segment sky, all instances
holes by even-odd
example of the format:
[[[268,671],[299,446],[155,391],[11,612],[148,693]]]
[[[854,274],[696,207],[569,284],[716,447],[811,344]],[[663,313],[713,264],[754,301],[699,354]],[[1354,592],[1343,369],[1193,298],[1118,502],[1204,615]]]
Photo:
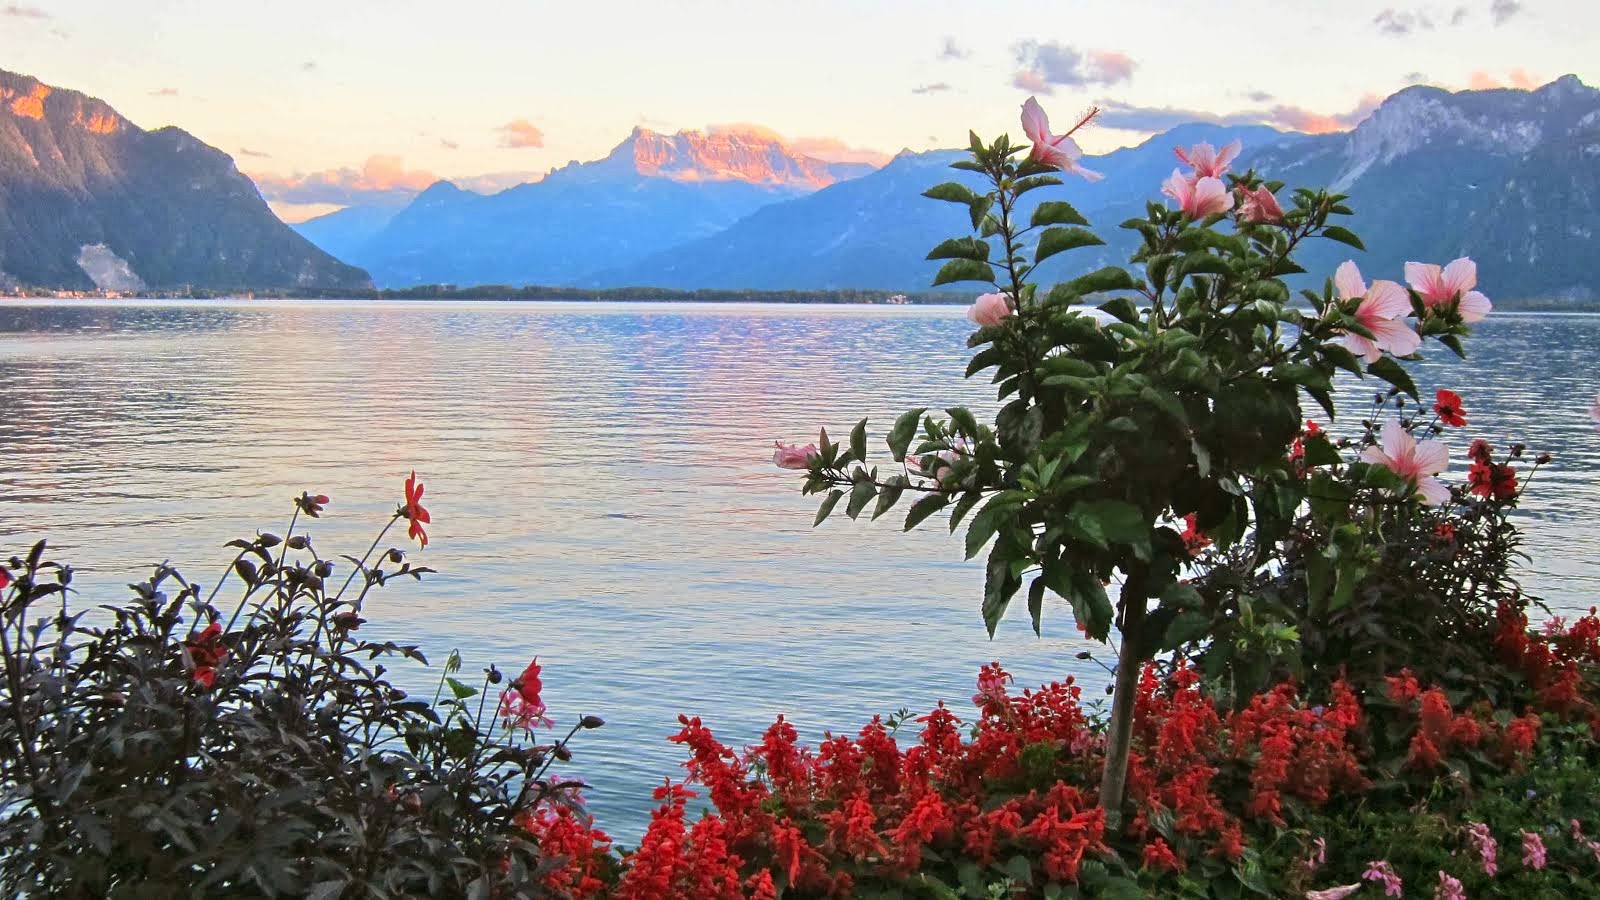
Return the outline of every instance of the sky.
[[[1090,154],[1129,145],[1184,120],[1259,121],[1314,132],[1349,128],[1385,96],[1416,82],[1454,89],[1540,85],[1568,73],[1600,86],[1600,4],[1591,0],[1468,0],[1400,5],[1316,0],[986,0],[610,0],[606,2],[307,0],[0,0],[0,67],[99,97],[144,128],[175,124],[231,154],[285,218],[299,218],[350,203],[396,201],[443,177],[478,190],[502,189],[573,161],[601,158],[636,126],[661,131],[754,125],[783,135],[802,151],[821,158],[881,161],[899,151],[966,145],[966,132],[1019,134],[1018,108],[1032,94],[1061,122],[1096,104],[1105,110],[1095,128],[1078,136]]]

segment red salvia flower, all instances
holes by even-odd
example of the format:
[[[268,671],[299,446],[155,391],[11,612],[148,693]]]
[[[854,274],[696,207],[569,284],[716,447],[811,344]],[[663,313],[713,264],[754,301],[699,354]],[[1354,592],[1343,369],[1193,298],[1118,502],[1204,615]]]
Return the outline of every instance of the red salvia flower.
[[[410,521],[408,536],[419,541],[421,547],[425,549],[429,541],[423,526],[431,522],[431,517],[421,503],[424,487],[416,478],[414,469],[405,484],[405,503],[402,515]]]
[[[1467,424],[1462,406],[1461,398],[1454,392],[1441,388],[1437,393],[1434,410],[1445,424],[1452,427],[1461,427]]]

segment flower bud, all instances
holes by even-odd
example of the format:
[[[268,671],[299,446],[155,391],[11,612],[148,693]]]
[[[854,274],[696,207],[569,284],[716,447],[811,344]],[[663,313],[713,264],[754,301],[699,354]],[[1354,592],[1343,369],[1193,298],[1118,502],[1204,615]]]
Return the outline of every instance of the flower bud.
[[[294,535],[288,539],[287,544],[290,549],[298,550],[302,550],[309,546],[309,542],[306,536],[302,535]]]
[[[397,548],[391,548],[387,554],[387,558],[393,563],[398,564],[404,562],[404,555],[403,551]]]
[[[330,561],[324,560],[320,560],[314,564],[313,569],[314,574],[320,578],[328,578],[332,573],[333,569],[333,565]]]
[[[1081,651],[1075,655],[1078,660],[1088,660],[1092,659],[1092,653],[1089,651]]]
[[[593,715],[585,715],[580,721],[581,727],[587,729],[594,729],[604,726],[604,721],[601,717]]]
[[[496,668],[492,667],[488,671],[487,676],[489,683],[499,685],[504,678],[503,673]]]
[[[263,533],[258,535],[256,542],[259,547],[266,548],[271,548],[276,546],[283,541],[277,534],[269,533]]]
[[[1543,465],[1550,463],[1553,459],[1552,453],[1544,452],[1539,455],[1535,460],[1536,464]]]
[[[1526,445],[1522,443],[1514,443],[1509,448],[1510,454],[1512,458],[1520,458],[1526,449]]]
[[[563,743],[555,746],[553,752],[557,759],[564,762],[570,761],[573,758],[571,753]]]

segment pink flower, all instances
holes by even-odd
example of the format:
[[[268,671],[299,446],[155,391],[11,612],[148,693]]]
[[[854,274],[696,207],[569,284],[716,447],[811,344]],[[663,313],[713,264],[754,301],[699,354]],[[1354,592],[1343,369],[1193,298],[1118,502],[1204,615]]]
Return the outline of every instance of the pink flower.
[[[1241,201],[1237,215],[1240,221],[1255,223],[1280,224],[1283,220],[1282,209],[1272,192],[1264,184],[1252,191],[1240,189]]]
[[[1307,861],[1308,867],[1313,868],[1319,867],[1326,864],[1326,852],[1327,846],[1325,837],[1317,837],[1313,843],[1313,854]]]
[[[1483,320],[1491,310],[1492,305],[1486,296],[1474,290],[1476,283],[1476,264],[1469,258],[1463,257],[1453,261],[1442,268],[1438,265],[1407,262],[1404,268],[1406,280],[1419,295],[1425,306],[1431,309],[1450,304],[1460,297],[1459,308],[1463,321],[1471,323]]]
[[[1434,893],[1435,900],[1466,900],[1466,895],[1460,881],[1441,870],[1439,874],[1439,885]]]
[[[1367,871],[1363,875],[1363,879],[1367,881],[1380,882],[1384,885],[1385,896],[1394,897],[1403,897],[1403,885],[1402,880],[1394,871],[1391,865],[1386,861],[1381,860],[1369,862]]]
[[[1318,891],[1307,891],[1306,900],[1342,900],[1349,897],[1361,889],[1362,884],[1358,883],[1330,888]]]
[[[1234,198],[1219,179],[1210,176],[1192,180],[1176,169],[1163,185],[1162,192],[1177,201],[1182,211],[1192,219],[1201,219],[1213,214],[1223,213],[1233,208]]]
[[[541,667],[535,657],[520,675],[511,682],[507,689],[502,692],[498,714],[504,721],[507,728],[514,729],[518,728],[531,732],[535,726],[552,727],[553,723],[545,715],[546,707],[541,697],[542,690]]]
[[[1489,877],[1494,877],[1498,870],[1497,859],[1497,843],[1493,837],[1487,825],[1483,823],[1474,823],[1467,828],[1467,841],[1479,855],[1484,873]]]
[[[798,445],[788,445],[775,441],[775,450],[773,456],[774,464],[780,468],[800,470],[808,469],[813,461],[819,454],[816,444]]]
[[[958,437],[955,441],[952,449],[943,450],[920,457],[908,456],[906,460],[908,468],[915,474],[925,477],[931,477],[943,486],[953,473],[953,467],[958,459],[969,454],[970,448],[965,438]]]
[[[1362,298],[1355,315],[1357,320],[1374,336],[1370,339],[1352,332],[1343,339],[1345,347],[1368,362],[1375,362],[1385,350],[1396,356],[1408,356],[1420,347],[1421,339],[1403,320],[1411,311],[1410,299],[1402,287],[1391,281],[1378,280],[1368,288],[1354,262],[1346,261],[1336,271],[1335,284],[1343,300]]]
[[[1223,147],[1220,153],[1208,142],[1202,142],[1192,146],[1186,151],[1182,148],[1175,148],[1175,154],[1183,162],[1193,168],[1193,178],[1219,178],[1228,171],[1231,162],[1237,157],[1242,148],[1241,142],[1237,139]]]
[[[1415,487],[1415,492],[1431,505],[1441,505],[1449,500],[1451,492],[1435,476],[1447,468],[1449,460],[1448,448],[1441,442],[1433,440],[1418,441],[1395,419],[1389,419],[1382,428],[1379,445],[1366,448],[1361,455],[1365,461],[1386,467]]]
[[[1013,314],[1013,310],[1009,302],[1008,295],[1001,293],[987,293],[979,296],[967,312],[967,317],[981,327],[989,327],[1000,324],[1003,319]]]
[[[1011,680],[1011,676],[1001,670],[997,664],[992,667],[986,666],[981,670],[977,680],[978,693],[971,698],[976,706],[983,708],[991,704],[1004,704],[1007,699],[1006,683]]]
[[[1092,109],[1076,123],[1072,129],[1061,135],[1051,135],[1049,128],[1048,118],[1035,98],[1031,97],[1023,104],[1021,121],[1024,134],[1033,144],[1030,159],[1066,172],[1077,174],[1090,181],[1097,181],[1104,177],[1077,164],[1083,152],[1070,136],[1098,115],[1099,109]]]
[[[1534,832],[1522,831],[1522,861],[1524,865],[1534,870],[1542,870],[1546,864],[1546,849],[1540,836]]]

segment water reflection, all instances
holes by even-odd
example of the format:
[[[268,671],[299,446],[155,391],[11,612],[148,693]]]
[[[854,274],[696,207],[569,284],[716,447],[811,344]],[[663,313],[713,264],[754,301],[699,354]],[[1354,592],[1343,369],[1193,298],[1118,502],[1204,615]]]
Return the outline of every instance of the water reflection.
[[[0,408],[8,425],[0,444],[0,549],[47,536],[78,569],[83,602],[117,600],[140,566],[170,558],[192,576],[219,575],[230,536],[284,526],[289,497],[308,487],[334,497],[314,535],[324,551],[360,552],[395,505],[407,471],[422,473],[436,520],[425,560],[444,575],[377,595],[367,630],[424,647],[436,658],[459,646],[472,664],[520,665],[536,652],[546,665],[547,698],[558,714],[600,713],[609,727],[586,737],[578,768],[596,773],[596,803],[625,839],[643,827],[648,793],[683,757],[663,740],[680,712],[702,713],[731,743],[750,741],[781,711],[808,736],[859,725],[869,714],[967,696],[978,665],[1002,658],[1025,684],[1072,674],[1098,682],[1101,672],[1071,658],[1081,646],[1065,612],[1047,613],[1042,641],[1015,615],[988,641],[977,612],[982,573],[960,560],[960,543],[936,528],[904,535],[890,523],[809,527],[815,504],[770,465],[771,440],[809,438],[821,422],[846,428],[863,414],[882,422],[908,406],[993,405],[986,384],[962,382],[968,325],[954,308],[694,306],[635,304],[222,303],[0,305]],[[1600,350],[1600,317],[1498,315],[1482,327],[1465,364],[1435,355],[1416,372],[1423,388],[1452,387],[1464,394],[1473,430],[1503,444],[1516,437],[1558,456],[1523,511],[1535,562],[1526,580],[1568,610],[1593,603],[1600,543],[1589,524],[1600,446],[1585,413],[1598,385],[1587,364]],[[416,672],[407,684],[431,692],[432,680]]]

